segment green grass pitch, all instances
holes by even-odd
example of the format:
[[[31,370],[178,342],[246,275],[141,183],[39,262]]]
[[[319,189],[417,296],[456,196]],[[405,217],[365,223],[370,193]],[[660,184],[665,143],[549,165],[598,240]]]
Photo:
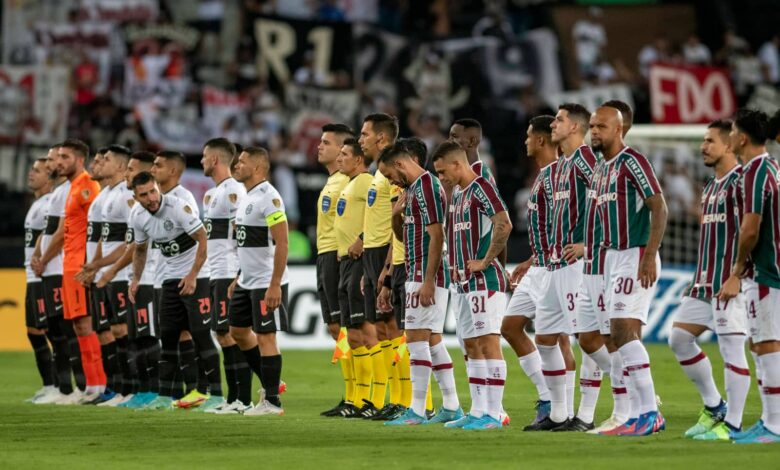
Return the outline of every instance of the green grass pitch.
[[[92,470],[99,468],[265,468],[316,469],[483,468],[658,468],[777,468],[780,461],[780,447],[769,445],[736,445],[729,443],[703,443],[682,439],[682,432],[695,422],[701,406],[699,397],[666,345],[650,345],[652,371],[668,427],[662,434],[644,438],[610,438],[582,434],[524,433],[520,428],[533,418],[534,393],[511,351],[505,351],[510,371],[504,403],[513,423],[506,429],[479,433],[433,427],[387,428],[379,423],[319,417],[319,412],[334,405],[343,393],[338,367],[329,365],[330,351],[284,351],[284,377],[289,391],[282,397],[287,415],[280,417],[215,416],[185,411],[148,412],[80,406],[37,406],[22,402],[40,386],[31,353],[0,353],[0,468],[84,468]],[[463,364],[458,351],[452,351],[462,404],[469,404]],[[745,422],[748,426],[756,422],[760,406],[754,382],[748,400]],[[722,389],[722,363],[715,345],[704,346],[713,363],[717,382]],[[596,421],[604,419],[611,410],[611,395],[605,382]],[[434,403],[439,403],[438,394],[434,385]]]

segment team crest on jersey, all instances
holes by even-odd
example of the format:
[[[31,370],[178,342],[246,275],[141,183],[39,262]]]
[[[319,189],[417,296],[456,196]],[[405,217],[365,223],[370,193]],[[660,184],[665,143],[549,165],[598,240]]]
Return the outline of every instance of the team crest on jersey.
[[[247,205],[245,212],[246,215],[248,215],[252,212],[253,206],[254,205],[251,204]]]
[[[204,198],[204,205],[208,205],[211,200],[211,195],[206,195]]]
[[[340,217],[344,214],[346,206],[346,200],[342,198],[340,198],[337,203],[337,212]]]
[[[192,214],[192,209],[188,206],[190,205],[184,205],[183,209],[185,213],[190,214]]]
[[[228,196],[229,201],[233,204],[234,204],[238,201],[237,200],[238,197],[236,193],[230,193]]]
[[[368,191],[367,198],[367,202],[369,207],[373,206],[376,200],[377,192],[375,188],[370,188]]]
[[[329,210],[331,205],[331,198],[327,195],[323,197],[321,205],[321,212],[326,214]]]
[[[726,190],[722,190],[718,192],[718,194],[717,199],[719,204],[722,204],[724,201],[727,195],[727,194]]]
[[[174,226],[174,222],[169,219],[165,219],[163,226],[166,231],[170,231],[173,230]]]
[[[279,199],[274,199],[273,198],[272,203],[276,208],[280,208],[281,206],[281,200]]]
[[[127,204],[127,206],[132,208],[135,203],[135,199],[131,198],[126,200]]]
[[[611,171],[609,177],[609,184],[614,184],[616,181],[618,177],[618,172],[616,171]]]
[[[81,193],[82,197],[86,200],[89,199],[91,193],[89,189],[85,189],[81,191]]]

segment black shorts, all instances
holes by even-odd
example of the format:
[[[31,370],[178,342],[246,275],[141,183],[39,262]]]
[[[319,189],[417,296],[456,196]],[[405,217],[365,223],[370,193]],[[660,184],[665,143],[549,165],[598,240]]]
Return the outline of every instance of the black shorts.
[[[366,321],[365,308],[365,302],[361,291],[360,282],[363,275],[363,265],[362,260],[346,257],[339,260],[339,302],[341,314],[341,326],[351,328],[355,328],[359,327]]]
[[[288,331],[288,284],[281,285],[282,299],[280,307],[271,312],[267,311],[264,301],[266,290],[262,288],[249,290],[237,286],[230,301],[229,312],[230,326],[242,328],[252,327],[254,333],[273,333],[277,331]]]
[[[215,279],[210,281],[211,307],[211,329],[218,333],[229,333],[228,308],[229,301],[227,293],[230,285],[234,279]]]
[[[131,306],[128,300],[128,281],[117,281],[107,284],[105,295],[113,313],[112,324],[121,324],[128,323],[128,319],[129,309]]]
[[[336,251],[323,253],[318,255],[316,260],[317,290],[321,306],[321,312],[323,320],[326,324],[331,323],[340,323],[339,288],[339,264]]]
[[[108,301],[107,287],[99,288],[93,283],[86,291],[89,299],[88,306],[88,313],[92,318],[93,330],[98,333],[110,330],[111,325],[115,323],[113,312]]]
[[[407,277],[405,264],[398,264],[393,265],[392,282],[392,293],[391,300],[393,308],[393,312],[399,329],[404,331],[405,327],[405,285]]]
[[[138,289],[135,295],[135,302],[128,312],[128,333],[131,339],[147,337],[158,337],[159,327],[159,321],[155,318],[159,316],[156,307],[154,299],[155,295],[155,288],[151,285],[139,285]]]
[[[197,279],[194,293],[186,296],[181,295],[179,284],[182,279],[171,279],[163,282],[159,314],[160,320],[160,334],[164,336],[166,332],[173,331],[177,333],[184,331],[197,332],[210,329],[211,319],[211,302],[208,278]]]
[[[377,316],[376,302],[378,291],[378,280],[381,273],[384,268],[390,244],[384,247],[370,248],[364,250],[362,257],[364,277],[363,282],[363,287],[366,318],[372,323],[378,320],[384,320]]]
[[[47,329],[48,325],[45,302],[43,292],[43,285],[41,281],[36,281],[27,283],[25,299],[25,319],[27,327],[41,329]]]
[[[43,296],[46,313],[48,318],[57,317],[61,317],[63,314],[62,291],[62,275],[55,275],[42,277]]]

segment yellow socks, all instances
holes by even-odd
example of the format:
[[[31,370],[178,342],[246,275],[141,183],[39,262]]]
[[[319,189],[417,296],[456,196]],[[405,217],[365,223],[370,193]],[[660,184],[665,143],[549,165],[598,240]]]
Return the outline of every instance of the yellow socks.
[[[361,345],[360,347],[353,349],[353,355],[356,384],[354,400],[353,402],[356,407],[361,408],[364,406],[364,400],[370,399],[371,382],[373,369],[370,355],[368,349]]]
[[[373,375],[372,383],[373,387],[371,394],[371,402],[375,407],[380,409],[384,406],[387,388],[388,376],[386,368],[385,368],[382,344],[379,343],[369,350],[372,365]]]
[[[345,385],[345,400],[348,402],[353,402],[355,391],[355,378],[352,354],[347,357],[339,360]]]
[[[399,368],[393,366],[394,357],[400,341],[401,337],[388,341],[389,344],[387,348],[382,344],[384,362],[388,375],[388,381],[390,392],[389,402],[392,404],[401,404],[401,386],[400,377],[398,372]]]
[[[408,353],[406,353],[399,363],[396,364],[396,372],[399,377],[399,381],[401,385],[401,405],[408,408],[411,404],[412,398],[412,390],[410,366],[410,358]]]
[[[433,403],[432,398],[431,385],[429,381],[426,398],[426,410],[433,410]]]

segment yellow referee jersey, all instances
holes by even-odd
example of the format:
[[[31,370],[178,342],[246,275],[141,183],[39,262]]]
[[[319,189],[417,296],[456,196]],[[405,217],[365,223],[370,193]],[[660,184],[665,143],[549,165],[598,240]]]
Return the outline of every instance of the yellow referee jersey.
[[[348,249],[364,231],[364,220],[368,190],[372,180],[372,175],[368,173],[362,173],[349,181],[342,191],[336,205],[336,214],[334,223],[337,245],[337,255],[341,257],[346,256]]]
[[[392,227],[391,223],[392,209],[392,204],[391,200],[393,193],[398,190],[378,169],[372,179],[367,195],[365,221],[364,248],[373,248],[386,246],[391,243],[392,235]]]
[[[318,254],[324,253],[337,250],[337,246],[336,234],[334,230],[334,223],[336,215],[336,210],[337,202],[342,191],[349,181],[349,177],[337,171],[328,177],[327,181],[320,193],[317,203],[317,250]]]

